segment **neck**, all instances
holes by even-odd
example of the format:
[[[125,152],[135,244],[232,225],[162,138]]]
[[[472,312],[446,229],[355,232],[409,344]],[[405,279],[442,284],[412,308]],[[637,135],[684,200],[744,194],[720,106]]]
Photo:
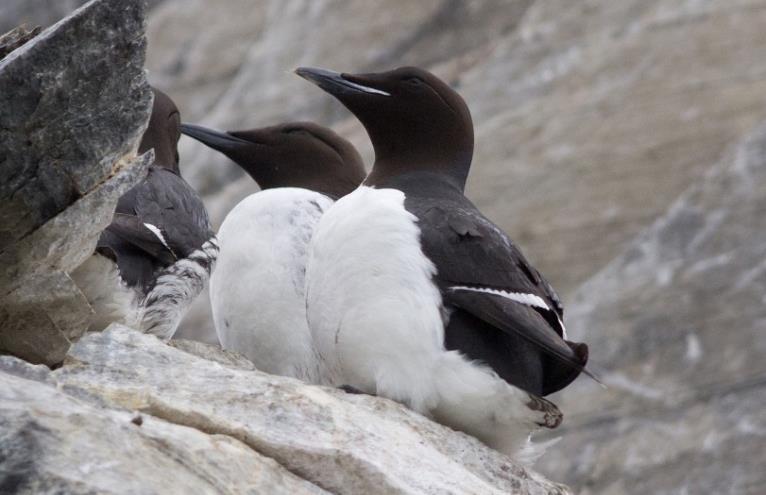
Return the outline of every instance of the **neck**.
[[[445,153],[443,149],[436,153],[409,153],[403,156],[395,156],[379,155],[376,149],[376,160],[371,173],[365,181],[366,185],[384,187],[397,177],[415,173],[426,173],[437,174],[449,183],[461,191],[465,190],[465,185],[470,168],[472,156],[472,149],[462,152]]]

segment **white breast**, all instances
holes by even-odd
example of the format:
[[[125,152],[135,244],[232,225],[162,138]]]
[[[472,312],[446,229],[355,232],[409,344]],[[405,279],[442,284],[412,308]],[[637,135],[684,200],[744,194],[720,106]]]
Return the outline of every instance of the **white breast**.
[[[423,376],[421,367],[436,359],[443,349],[443,330],[440,312],[441,295],[431,280],[435,272],[434,266],[421,252],[416,218],[404,209],[404,193],[393,189],[375,189],[362,186],[333,205],[321,220],[313,240],[307,271],[307,307],[309,322],[320,356],[326,361],[335,385],[351,385],[362,390],[401,400],[420,410],[425,410],[434,399],[429,376]]]
[[[277,188],[256,193],[243,200],[228,214],[218,233],[220,248],[216,271],[211,278],[211,302],[216,330],[224,348],[244,353],[260,369],[269,373],[296,377],[314,383],[321,381],[317,360],[306,321],[304,289],[305,268],[308,246],[319,218],[332,203],[331,199],[319,193],[297,188]]]

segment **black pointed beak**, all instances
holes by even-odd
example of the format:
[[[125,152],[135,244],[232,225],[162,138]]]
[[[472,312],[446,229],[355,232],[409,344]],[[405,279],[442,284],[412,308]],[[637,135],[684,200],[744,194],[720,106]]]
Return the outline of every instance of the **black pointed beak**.
[[[391,94],[383,90],[355,82],[349,79],[347,75],[329,70],[318,68],[300,67],[295,70],[296,74],[320,87],[320,88],[334,96],[338,96],[344,94],[367,94],[383,96],[391,96]]]
[[[232,135],[227,132],[216,130],[193,124],[182,123],[180,127],[182,133],[199,141],[213,149],[225,153],[233,151],[245,145],[253,145],[251,142]]]

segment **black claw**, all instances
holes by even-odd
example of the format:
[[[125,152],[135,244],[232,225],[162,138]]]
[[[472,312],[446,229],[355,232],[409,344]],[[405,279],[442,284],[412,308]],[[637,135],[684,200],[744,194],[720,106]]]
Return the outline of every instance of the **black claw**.
[[[543,412],[544,414],[542,422],[537,423],[539,426],[553,429],[558,427],[561,423],[563,419],[563,415],[555,404],[547,400],[529,393],[530,402],[526,404],[531,410]]]

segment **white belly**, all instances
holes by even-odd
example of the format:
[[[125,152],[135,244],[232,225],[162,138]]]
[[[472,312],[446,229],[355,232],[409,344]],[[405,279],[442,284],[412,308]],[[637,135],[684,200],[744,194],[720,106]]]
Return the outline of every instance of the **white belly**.
[[[322,382],[316,357],[306,319],[304,289],[306,257],[309,243],[319,218],[332,203],[331,199],[319,193],[297,188],[277,188],[256,193],[243,200],[228,214],[218,233],[220,248],[216,270],[211,278],[210,294],[215,327],[224,348],[243,353],[260,369],[269,373],[295,377],[315,383]]]
[[[400,400],[421,411],[427,410],[435,400],[430,369],[443,351],[443,327],[440,314],[441,296],[431,279],[435,271],[432,263],[422,254],[415,217],[404,209],[404,194],[398,190],[384,189],[378,190],[362,186],[336,203],[321,220],[313,241],[307,272],[307,304],[309,321],[318,351],[330,370],[335,385],[351,385],[362,390]]]

